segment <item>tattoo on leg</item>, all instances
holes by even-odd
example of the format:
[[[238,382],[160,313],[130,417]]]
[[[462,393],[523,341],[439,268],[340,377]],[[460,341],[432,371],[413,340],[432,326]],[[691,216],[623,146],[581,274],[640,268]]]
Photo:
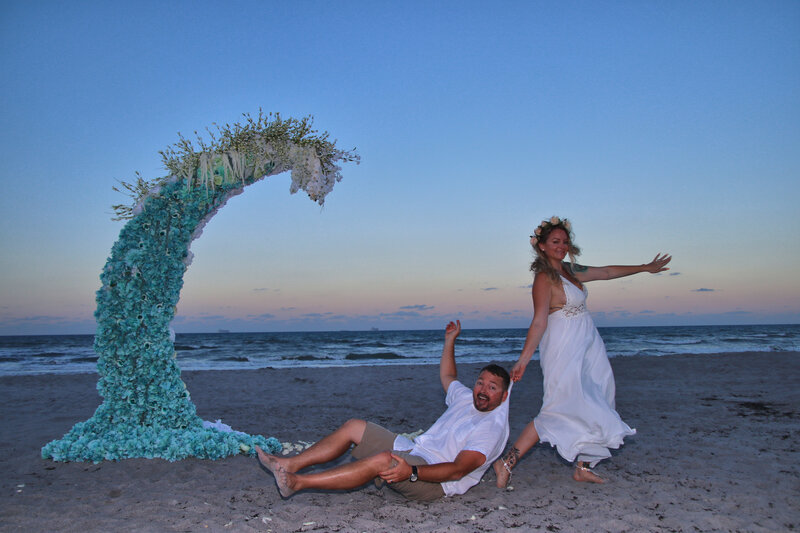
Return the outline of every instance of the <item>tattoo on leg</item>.
[[[509,468],[513,468],[519,460],[521,454],[519,449],[513,446],[512,446],[506,455],[503,460],[508,467]]]

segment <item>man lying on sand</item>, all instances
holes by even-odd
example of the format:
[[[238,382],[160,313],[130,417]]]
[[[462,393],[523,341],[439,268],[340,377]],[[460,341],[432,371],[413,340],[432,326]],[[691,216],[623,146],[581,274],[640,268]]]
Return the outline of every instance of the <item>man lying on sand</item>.
[[[270,455],[256,447],[259,464],[274,475],[281,495],[287,498],[300,489],[350,489],[358,487],[373,479],[379,484],[381,480],[408,499],[429,500],[463,493],[479,482],[484,472],[503,451],[509,435],[507,399],[510,379],[506,370],[496,365],[489,365],[481,370],[472,391],[457,380],[454,345],[461,330],[460,321],[447,324],[439,372],[448,408],[430,428],[413,442],[368,421],[351,419],[334,432],[298,455],[286,458]],[[334,460],[348,451],[352,444],[356,444],[351,453],[356,461],[327,470],[304,474],[296,473],[304,468]]]

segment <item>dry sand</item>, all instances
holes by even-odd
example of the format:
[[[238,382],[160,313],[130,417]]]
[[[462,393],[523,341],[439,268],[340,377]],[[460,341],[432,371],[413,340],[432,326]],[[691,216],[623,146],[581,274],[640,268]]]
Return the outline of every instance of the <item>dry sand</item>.
[[[491,469],[469,493],[431,503],[408,502],[387,488],[378,489],[371,484],[350,492],[303,492],[283,501],[271,477],[258,469],[255,458],[239,456],[216,461],[190,460],[175,462],[139,459],[99,463],[56,463],[40,458],[41,445],[60,437],[75,423],[89,418],[99,403],[95,375],[1,377],[2,406],[0,531],[342,531],[474,532],[506,531],[788,531],[800,529],[800,353],[747,353],[739,354],[623,358],[611,359],[617,379],[617,409],[638,433],[596,471],[609,480],[604,486],[572,482],[570,469],[548,445],[538,445],[516,468],[510,490],[496,489]],[[320,369],[184,372],[184,377],[202,418],[222,421],[240,430],[276,437],[283,442],[315,441],[350,417],[367,418],[401,433],[427,428],[445,408],[435,365]],[[511,417],[512,440],[539,409],[542,394],[541,371],[533,364],[512,395]],[[459,370],[463,381],[471,385],[478,367],[464,364]]]

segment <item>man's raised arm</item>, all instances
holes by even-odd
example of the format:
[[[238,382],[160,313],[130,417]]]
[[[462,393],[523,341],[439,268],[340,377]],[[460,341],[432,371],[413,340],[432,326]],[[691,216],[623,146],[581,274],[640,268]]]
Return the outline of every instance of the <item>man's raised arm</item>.
[[[455,341],[461,331],[460,321],[458,319],[455,323],[451,321],[446,327],[445,334],[445,340],[440,363],[440,379],[443,387],[446,393],[452,381],[457,380],[457,373],[455,359]]]

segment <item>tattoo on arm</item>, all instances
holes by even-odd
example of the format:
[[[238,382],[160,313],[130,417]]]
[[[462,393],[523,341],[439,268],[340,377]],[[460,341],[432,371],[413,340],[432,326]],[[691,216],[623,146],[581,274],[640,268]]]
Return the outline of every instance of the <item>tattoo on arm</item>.
[[[570,266],[572,266],[572,270],[577,273],[578,272],[584,272],[588,270],[588,267],[580,264],[574,263]]]

